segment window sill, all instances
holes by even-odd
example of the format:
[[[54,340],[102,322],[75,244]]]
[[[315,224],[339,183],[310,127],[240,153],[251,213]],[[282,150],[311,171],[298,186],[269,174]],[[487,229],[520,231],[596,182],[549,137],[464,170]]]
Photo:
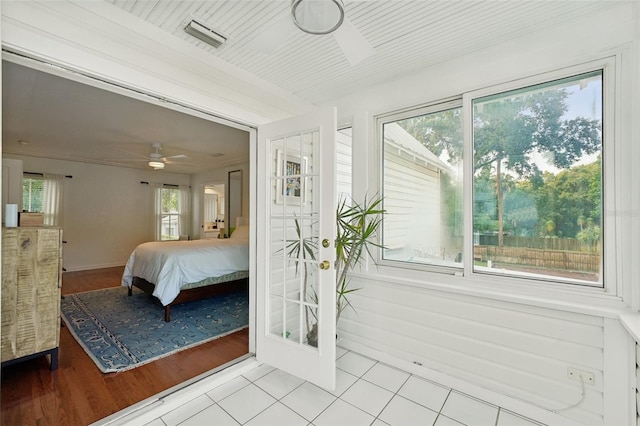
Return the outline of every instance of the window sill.
[[[349,274],[354,278],[380,282],[389,285],[399,285],[449,293],[465,297],[477,297],[497,301],[557,310],[574,313],[601,317],[618,319],[623,312],[628,312],[628,308],[618,296],[608,294],[601,288],[578,287],[565,284],[554,285],[522,280],[513,281],[508,279],[502,280],[497,280],[493,277],[476,277],[470,278],[456,275],[412,270],[404,270],[381,266],[375,269],[375,265],[373,270],[369,272],[359,272]],[[640,336],[640,318],[637,332]]]
[[[631,312],[627,311],[620,314],[619,319],[622,325],[636,342],[640,343],[640,313],[636,312]]]

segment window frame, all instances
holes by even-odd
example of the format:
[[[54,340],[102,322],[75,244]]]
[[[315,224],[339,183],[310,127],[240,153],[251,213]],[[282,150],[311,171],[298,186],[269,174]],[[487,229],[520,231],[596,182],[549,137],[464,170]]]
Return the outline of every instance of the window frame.
[[[32,181],[37,180],[42,181],[43,189],[42,189],[40,202],[41,206],[41,210],[37,211],[31,211],[31,205],[27,207],[23,205],[22,209],[31,212],[35,212],[42,213],[44,208],[43,203],[43,199],[42,199],[44,191],[44,176],[40,174],[31,173],[23,172],[22,177],[22,189],[24,192],[24,187],[25,179]],[[29,196],[30,203],[33,201],[33,197]],[[23,195],[23,203],[24,205],[24,193]],[[32,186],[30,183],[30,188]]]
[[[379,165],[378,169],[379,177],[379,188],[378,192],[383,196],[383,208],[384,206],[384,147],[385,143],[384,138],[384,125],[406,119],[445,111],[461,107],[463,116],[463,127],[464,125],[464,117],[463,100],[461,96],[452,98],[403,110],[382,115],[376,117],[376,130],[378,135],[379,145]],[[393,267],[412,269],[421,271],[436,272],[448,274],[455,274],[463,268],[456,266],[450,266],[421,263],[416,263],[406,262],[398,260],[384,259],[383,254],[384,250],[380,249],[376,257],[376,264]],[[381,228],[380,243],[384,242],[384,222]],[[463,232],[467,231],[466,230],[463,223]],[[464,205],[464,194],[463,196],[463,207]]]
[[[161,232],[160,233],[160,241],[178,241],[180,238],[179,224],[181,215],[179,202],[177,200],[178,204],[178,211],[175,213],[161,213],[158,218],[160,222],[159,224]],[[163,234],[162,223],[165,216],[169,216],[169,221],[171,221],[171,218],[175,216],[177,219],[178,234],[177,238],[163,238]],[[166,189],[166,191],[176,191],[176,197],[179,198],[179,188],[172,185],[164,185],[160,188],[161,194],[161,199],[163,199],[163,193]]]
[[[620,78],[619,71],[620,56],[616,55],[565,67],[465,92],[456,97],[385,113],[374,116],[378,155],[376,168],[378,189],[382,192],[384,175],[384,145],[383,124],[405,118],[448,109],[452,103],[461,102],[463,122],[463,262],[461,267],[414,264],[408,262],[383,260],[381,248],[375,257],[379,272],[391,276],[397,276],[415,285],[415,281],[421,281],[421,286],[440,285],[459,287],[463,291],[473,284],[474,290],[519,293],[530,295],[542,292],[552,298],[560,294],[597,296],[622,300],[623,290],[617,279],[621,268],[618,258],[621,225],[619,215],[605,214],[615,209],[619,197],[616,190],[621,179],[614,165],[621,160],[615,156],[620,152],[618,137],[619,119],[616,114],[616,104]],[[602,112],[603,116],[602,131],[602,229],[603,237],[601,262],[602,286],[589,286],[545,277],[541,279],[504,275],[494,275],[473,271],[473,172],[473,131],[472,114],[473,100],[484,97],[549,82],[597,70],[602,70],[603,86]],[[380,244],[384,241],[380,234]]]

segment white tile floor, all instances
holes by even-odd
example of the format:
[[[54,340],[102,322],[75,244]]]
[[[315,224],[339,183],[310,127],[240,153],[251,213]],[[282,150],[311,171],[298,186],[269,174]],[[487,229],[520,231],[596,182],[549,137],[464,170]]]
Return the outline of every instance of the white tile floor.
[[[372,425],[376,426],[393,425],[426,425],[447,426],[451,425],[532,426],[541,424],[464,394],[338,347],[336,391],[330,393],[310,383],[276,369],[262,365],[196,398],[176,409],[149,423],[148,426],[197,425],[288,425],[339,426]]]

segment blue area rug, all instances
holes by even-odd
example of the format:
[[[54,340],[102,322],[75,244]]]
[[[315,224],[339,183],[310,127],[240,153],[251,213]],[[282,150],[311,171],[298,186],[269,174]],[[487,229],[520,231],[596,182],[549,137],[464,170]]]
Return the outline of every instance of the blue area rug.
[[[152,298],[135,287],[132,297],[127,296],[127,287],[112,288],[68,295],[61,301],[61,310],[62,318],[71,333],[100,369],[104,373],[128,370],[177,352],[232,333],[248,326],[248,296],[246,291],[238,292],[172,306],[171,311],[171,323],[164,322],[164,308]]]

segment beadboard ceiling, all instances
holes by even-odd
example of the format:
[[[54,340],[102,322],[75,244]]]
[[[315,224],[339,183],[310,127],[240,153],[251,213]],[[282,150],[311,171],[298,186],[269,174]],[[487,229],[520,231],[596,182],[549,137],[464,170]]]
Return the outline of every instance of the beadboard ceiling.
[[[396,76],[411,73],[444,61],[558,24],[566,20],[607,6],[608,1],[503,1],[391,0],[345,1],[346,17],[375,49],[375,54],[352,67],[346,59],[332,35],[310,35],[298,30],[289,32],[287,38],[270,54],[261,53],[253,47],[255,37],[266,37],[270,32],[279,31],[283,18],[290,16],[290,0],[213,0],[199,1],[145,0],[105,0],[115,6],[192,44],[211,54],[278,86],[314,104],[321,104],[392,79]],[[229,38],[218,50],[186,34],[183,27],[192,17]]]
[[[323,104],[460,56],[560,24],[568,19],[609,7],[611,1],[528,1],[501,1],[393,0],[345,1],[346,18],[374,48],[374,54],[354,65],[350,64],[332,35],[318,36],[306,34],[293,27],[269,54],[256,50],[255,41],[278,31],[289,18],[291,1],[285,0],[103,0],[106,4],[130,14],[144,26],[152,25],[201,50],[203,55],[212,55],[311,104]],[[248,137],[246,133],[159,107],[33,70],[29,71],[5,64],[3,75],[3,152],[139,168],[147,167],[143,157],[153,151],[151,144],[158,141],[164,145],[163,156],[186,154],[192,159],[168,165],[165,171],[195,173],[248,158]],[[183,28],[190,19],[196,19],[229,38],[218,50],[185,33]],[[64,101],[69,99],[84,99],[83,103]]]

